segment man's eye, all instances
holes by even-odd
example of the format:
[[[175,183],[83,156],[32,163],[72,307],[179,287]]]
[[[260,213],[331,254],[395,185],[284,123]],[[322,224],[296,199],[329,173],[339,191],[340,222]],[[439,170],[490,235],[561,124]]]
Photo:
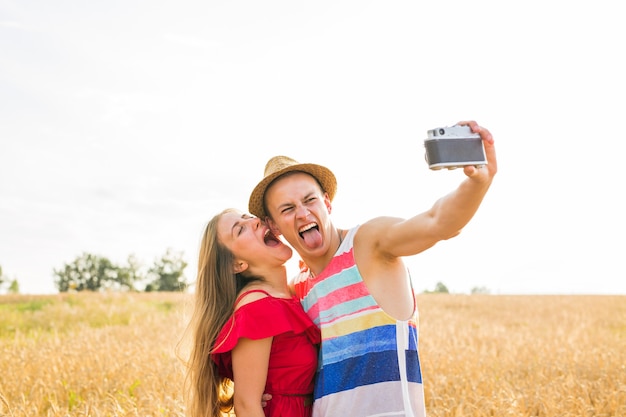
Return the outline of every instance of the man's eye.
[[[284,209],[280,212],[284,214],[289,212],[293,210],[293,207],[288,207]]]
[[[244,230],[244,226],[240,226],[238,230],[237,235],[238,236],[242,234]]]

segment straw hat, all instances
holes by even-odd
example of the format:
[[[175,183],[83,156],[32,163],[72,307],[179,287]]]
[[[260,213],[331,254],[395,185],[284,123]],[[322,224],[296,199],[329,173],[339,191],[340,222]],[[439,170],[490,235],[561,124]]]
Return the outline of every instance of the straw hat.
[[[250,213],[260,218],[265,218],[267,215],[264,208],[264,197],[266,190],[271,183],[280,176],[287,173],[296,171],[308,173],[314,177],[320,184],[323,191],[327,192],[331,201],[334,197],[337,189],[337,184],[335,176],[328,168],[318,165],[310,163],[300,163],[293,159],[286,156],[275,156],[270,159],[265,166],[264,177],[262,181],[255,187],[251,194],[249,201],[249,209]]]

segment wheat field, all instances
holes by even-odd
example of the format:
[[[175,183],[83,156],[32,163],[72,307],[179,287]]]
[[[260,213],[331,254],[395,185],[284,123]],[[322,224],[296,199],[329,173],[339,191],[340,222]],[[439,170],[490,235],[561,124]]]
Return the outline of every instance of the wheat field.
[[[428,416],[626,416],[626,296],[528,296],[421,294],[417,296],[420,315],[420,352]],[[183,367],[176,351],[189,313],[190,295],[177,293],[78,293],[43,296],[0,295],[0,416],[21,417],[50,416],[184,416],[183,385]]]

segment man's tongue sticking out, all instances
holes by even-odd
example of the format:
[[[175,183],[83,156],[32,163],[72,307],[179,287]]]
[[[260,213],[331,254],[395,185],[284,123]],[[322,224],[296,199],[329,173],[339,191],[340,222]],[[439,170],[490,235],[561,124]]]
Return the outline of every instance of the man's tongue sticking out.
[[[315,248],[321,245],[322,241],[322,237],[317,227],[315,227],[301,233],[302,238],[303,238],[306,246],[310,248]]]

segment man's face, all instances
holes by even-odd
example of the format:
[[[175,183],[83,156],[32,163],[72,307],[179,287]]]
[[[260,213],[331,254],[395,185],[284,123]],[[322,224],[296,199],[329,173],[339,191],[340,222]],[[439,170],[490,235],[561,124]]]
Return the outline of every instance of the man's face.
[[[329,216],[331,209],[330,199],[327,194],[322,192],[320,185],[311,175],[305,173],[298,172],[281,177],[277,180],[265,191],[265,202],[270,220],[269,224],[278,231],[301,256],[322,256],[328,249],[330,241],[331,222]]]

